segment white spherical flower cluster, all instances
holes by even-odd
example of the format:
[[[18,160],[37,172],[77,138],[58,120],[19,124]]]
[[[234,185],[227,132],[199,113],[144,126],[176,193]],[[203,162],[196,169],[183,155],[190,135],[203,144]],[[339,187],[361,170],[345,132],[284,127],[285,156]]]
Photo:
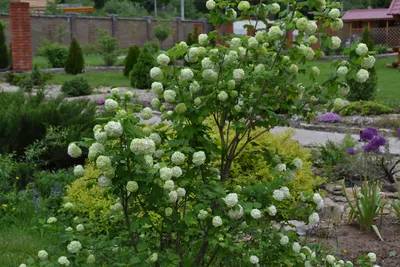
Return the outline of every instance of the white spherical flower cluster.
[[[273,198],[277,201],[281,201],[285,199],[285,197],[284,193],[280,190],[274,190],[273,193]]]
[[[213,216],[212,223],[214,227],[218,227],[222,226],[223,223],[221,217],[219,216],[215,216],[214,218]]]
[[[232,219],[237,220],[243,217],[244,211],[243,212],[243,208],[239,203],[237,206],[232,209],[231,208],[228,212],[228,217]]]
[[[152,262],[153,262],[153,263],[158,261],[158,254],[156,253],[154,253],[150,256],[149,261]]]
[[[178,151],[177,151],[173,153],[171,157],[171,162],[176,165],[180,165],[184,164],[185,160],[185,158],[186,158],[184,154]]]
[[[166,66],[170,63],[170,59],[167,55],[163,54],[160,54],[157,58],[157,63],[162,66]]]
[[[270,12],[273,14],[277,14],[280,10],[280,5],[278,3],[274,3],[271,5]]]
[[[144,155],[144,159],[147,166],[152,167],[153,167],[154,161],[153,162],[153,157],[151,155],[147,154],[148,155]]]
[[[233,8],[229,8],[228,10],[227,8],[226,14],[229,19],[233,20],[237,18],[237,13]]]
[[[176,92],[172,90],[166,90],[164,93],[164,97],[165,101],[170,102],[174,102],[176,97]]]
[[[289,68],[289,72],[294,73],[298,73],[298,66],[295,64],[291,64]]]
[[[200,86],[198,82],[197,81],[193,81],[195,82],[192,82],[189,86],[190,91],[193,93],[197,92],[200,88]]]
[[[108,111],[116,111],[118,108],[119,107],[118,102],[114,101],[116,100],[110,99],[106,99],[104,104],[105,106],[105,110]]]
[[[53,217],[49,217],[47,221],[48,224],[56,223],[57,222],[57,218]]]
[[[289,242],[289,238],[287,236],[283,235],[280,240],[280,244],[283,246],[287,245]]]
[[[208,35],[206,34],[200,34],[198,37],[198,41],[199,45],[204,46],[206,46],[208,43]]]
[[[306,17],[302,17],[302,18],[297,19],[296,24],[297,29],[300,31],[305,32],[307,30],[308,24],[308,19]]]
[[[126,186],[126,189],[127,191],[132,193],[137,191],[139,187],[136,181],[129,181]]]
[[[309,37],[309,40],[311,44],[316,44],[318,42],[318,38],[315,36],[313,35]]]
[[[96,161],[96,167],[101,170],[103,171],[107,171],[108,169],[112,168],[112,166],[111,159],[109,157],[105,156],[99,156]]]
[[[64,206],[65,209],[69,209],[73,208],[74,205],[70,202],[67,202]]]
[[[264,36],[263,32],[259,31],[257,31],[255,37],[256,40],[260,43],[262,43],[264,40]]]
[[[254,69],[254,72],[257,73],[263,72],[265,71],[265,67],[264,64],[260,64],[262,63],[258,64]]]
[[[154,155],[155,157],[160,159],[161,158],[164,156],[165,152],[162,150],[156,150],[154,153]]]
[[[154,93],[159,94],[161,94],[163,91],[163,87],[162,83],[158,82],[153,82],[151,86],[152,89]]]
[[[295,167],[297,170],[301,169],[303,165],[303,163],[301,159],[300,158],[297,158],[293,159],[292,163]]]
[[[303,55],[305,56],[306,60],[313,60],[315,55],[315,54],[314,50],[310,47],[302,46],[301,49]]]
[[[82,165],[78,165],[74,167],[74,172],[73,170],[74,176],[79,177],[80,177],[84,176],[85,172],[85,171]]]
[[[67,232],[72,232],[73,230],[73,228],[72,227],[68,227],[64,230]]]
[[[193,155],[192,163],[197,166],[199,166],[203,164],[204,164],[205,160],[206,160],[206,156],[204,152],[202,151],[197,151],[199,152],[195,152]]]
[[[215,71],[211,69],[206,69],[202,72],[202,76],[205,81],[210,82],[215,82],[218,78],[218,73]]]
[[[338,85],[338,92],[342,97],[346,96],[349,92],[350,91],[350,87],[346,84],[340,84],[342,85]]]
[[[70,262],[67,257],[63,256],[61,256],[60,258],[59,256],[58,263],[61,265],[69,266],[70,264]]]
[[[46,250],[40,250],[38,253],[38,258],[41,260],[46,260],[48,258],[48,254]]]
[[[186,50],[188,46],[186,42],[182,41],[178,44],[180,46],[178,47],[185,49]]]
[[[367,256],[368,257],[370,262],[376,262],[376,254],[371,252],[372,253],[368,253]]]
[[[144,120],[148,120],[151,119],[153,114],[152,113],[152,109],[148,107],[146,107],[142,110],[141,114],[141,118]]]
[[[221,91],[218,95],[218,99],[223,102],[227,100],[228,99],[228,95],[225,91]]]
[[[165,214],[167,217],[171,216],[173,212],[172,208],[168,207],[165,209]]]
[[[93,161],[94,160],[99,156],[105,152],[105,149],[103,144],[95,142],[89,147],[89,151],[88,156],[89,160]],[[108,134],[106,133],[105,133],[106,135]]]
[[[313,35],[316,31],[318,28],[318,27],[315,21],[309,21],[307,24],[307,26],[305,32],[308,35]]]
[[[118,121],[109,121],[104,127],[104,129],[108,137],[118,137],[122,135],[123,133],[123,128],[120,122]]]
[[[175,203],[178,199],[178,195],[176,191],[174,191],[176,190],[172,191],[168,194],[169,198],[169,200],[171,203]]]
[[[270,216],[275,216],[277,212],[277,210],[275,206],[273,205],[272,205],[268,207],[267,211]]]
[[[189,68],[184,68],[186,69],[182,69],[180,73],[180,79],[184,81],[190,81],[194,76],[194,75],[193,71]]]
[[[123,210],[123,208],[122,204],[118,202],[118,203],[115,204],[111,206],[111,211],[115,212],[119,212]]]
[[[78,224],[76,227],[76,230],[80,232],[83,232],[85,229],[83,225],[82,224]]]
[[[186,104],[184,103],[180,103],[176,105],[175,108],[176,113],[180,114],[184,114],[187,110]]]
[[[72,253],[74,254],[79,252],[82,248],[82,246],[80,242],[78,241],[72,241],[68,244],[67,248],[68,252]]]
[[[212,10],[215,9],[216,5],[216,2],[212,0],[208,0],[206,3],[206,7],[208,10]]]
[[[73,158],[77,158],[81,156],[82,152],[82,150],[74,143],[70,143],[72,144],[69,144],[67,153],[68,153],[69,156]]]
[[[334,101],[333,105],[335,110],[339,110],[343,109],[343,108],[345,105],[344,101],[340,98],[336,98]]]
[[[119,94],[119,88],[112,88],[111,90],[111,94],[115,96],[118,96]]]
[[[255,37],[250,37],[248,40],[248,47],[251,48],[257,48],[258,44],[258,42]]]
[[[311,74],[314,76],[319,76],[320,74],[320,69],[318,67],[314,66],[311,68]]]
[[[130,147],[131,151],[136,155],[149,155],[154,153],[155,151],[155,142],[151,139],[150,139],[136,138],[132,140]]]
[[[163,78],[163,74],[162,70],[158,67],[153,67],[150,71],[150,76],[153,80],[157,81],[161,81]]]
[[[27,267],[27,265],[23,263],[18,266],[20,267]]]
[[[236,37],[232,38],[230,46],[233,48],[237,48],[241,46],[241,39]]]
[[[174,190],[175,185],[173,181],[171,180],[166,180],[163,187],[164,189],[170,191]]]
[[[208,212],[204,210],[200,210],[197,216],[197,218],[201,220],[205,220],[207,218],[208,214]]]
[[[228,81],[227,84],[229,90],[231,90],[235,89],[236,85],[236,84],[235,80],[232,80],[232,79]]]
[[[334,49],[338,49],[340,47],[341,43],[341,39],[339,37],[335,36],[333,36],[332,38],[331,36],[332,45],[331,43],[331,48]]]
[[[180,187],[178,188],[176,189],[178,190],[176,190],[179,197],[184,197],[186,194],[186,190],[184,188]]]
[[[259,258],[257,256],[253,255],[251,256],[250,257],[250,263],[256,265],[260,264],[259,263]]]
[[[252,209],[250,213],[251,217],[255,219],[260,219],[262,216],[261,211],[258,209]]]
[[[238,5],[238,10],[243,11],[241,12],[247,11],[250,7],[250,3],[247,1],[240,1]]]
[[[291,196],[290,191],[288,187],[282,187],[279,189],[282,193],[283,191],[284,197],[285,199],[290,197]]]
[[[89,264],[95,263],[95,256],[92,254],[91,254],[87,257],[87,261],[85,261]]]
[[[130,99],[131,99],[134,95],[132,91],[127,91],[126,93],[125,91],[124,97]]]
[[[96,132],[95,132],[94,136],[96,141],[99,143],[103,144],[106,143],[107,139],[107,133],[106,133],[102,131],[98,131]]]
[[[337,75],[339,76],[343,76],[341,77],[345,76],[348,72],[348,68],[345,66],[340,66],[337,70]]]
[[[371,56],[369,56],[365,58],[364,57],[361,63],[361,67],[365,69],[368,69],[373,68],[376,60],[375,61],[375,57]]]
[[[326,260],[330,265],[331,263],[331,265],[335,263],[336,260],[334,256],[330,255],[328,255],[326,256]]]
[[[333,10],[332,8],[328,14],[328,17],[332,19],[335,19],[340,17],[340,13],[339,9],[335,8],[333,8]]]
[[[235,69],[233,72],[233,76],[236,81],[239,81],[243,79],[245,75],[245,73],[243,69]]]
[[[214,61],[213,63],[209,57],[205,57],[201,62],[203,70],[204,69],[213,69],[214,67]]]
[[[282,172],[286,171],[287,167],[286,164],[278,164],[277,166],[277,170],[280,172]]]
[[[313,213],[309,216],[308,222],[309,220],[309,226],[313,226],[317,225],[320,219],[318,213],[315,212]]]
[[[317,204],[317,210],[321,210],[319,209],[323,208],[324,204],[324,202],[322,198],[319,193],[315,193],[313,196],[313,202]]]
[[[238,204],[238,195],[235,193],[230,193],[224,198],[223,199],[228,208],[232,208]]]
[[[367,81],[369,77],[369,73],[368,71],[364,69],[361,69],[357,72],[356,77],[356,81],[360,83],[363,83]]]
[[[268,37],[272,39],[272,40],[276,40],[280,38],[281,36],[281,32],[282,32],[279,26],[272,26],[268,31]]]
[[[294,242],[292,245],[292,248],[293,252],[298,253],[300,253],[301,247],[301,246],[298,242]]]
[[[196,97],[198,98],[195,98],[194,103],[196,107],[199,107],[201,104],[202,103],[200,97]]]
[[[112,185],[112,181],[104,176],[100,176],[98,179],[98,183],[100,187],[108,187]]]
[[[339,18],[335,19],[332,23],[331,21],[330,27],[333,31],[337,31],[342,28],[343,28],[343,23],[342,19]]]
[[[164,167],[159,170],[160,178],[165,181],[171,179],[173,175],[173,173],[172,169],[167,167]]]
[[[161,143],[162,140],[159,134],[155,133],[151,133],[149,137],[149,139],[153,140],[156,145],[162,144]]]
[[[172,176],[176,178],[180,177],[182,174],[183,173],[181,168],[179,166],[175,166],[171,169],[172,171]]]

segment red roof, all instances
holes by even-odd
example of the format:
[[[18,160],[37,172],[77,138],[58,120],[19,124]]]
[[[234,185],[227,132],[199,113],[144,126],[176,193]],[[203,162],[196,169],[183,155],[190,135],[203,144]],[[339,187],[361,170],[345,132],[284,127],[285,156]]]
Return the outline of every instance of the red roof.
[[[391,4],[388,11],[388,14],[393,15],[400,15],[400,0],[392,0]]]
[[[343,17],[342,16],[343,21],[359,21],[378,20],[392,20],[393,18],[392,16],[388,14],[389,9],[359,9],[357,10],[351,10],[347,11]],[[400,7],[400,0],[393,0],[392,4],[397,1],[399,4],[399,9]]]

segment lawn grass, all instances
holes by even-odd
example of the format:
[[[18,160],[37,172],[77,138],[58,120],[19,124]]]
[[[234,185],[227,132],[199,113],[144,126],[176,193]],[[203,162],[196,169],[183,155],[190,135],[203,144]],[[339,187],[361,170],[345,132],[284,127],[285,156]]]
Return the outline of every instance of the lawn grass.
[[[108,71],[104,72],[93,72],[80,74],[87,79],[90,86],[95,88],[96,87],[104,86],[127,87],[131,87],[130,82],[128,78],[124,77],[122,71]],[[58,84],[62,85],[65,81],[70,80],[77,76],[61,73],[55,73],[52,79],[47,83],[52,84]]]
[[[84,57],[85,61],[85,65],[86,67],[97,66],[105,66],[104,60],[103,60],[102,56],[95,54],[91,55],[85,55]],[[34,56],[33,60],[33,64],[34,64],[38,65],[39,69],[47,68],[51,67],[48,62],[46,58],[42,56]],[[124,64],[124,59],[117,59],[115,66],[123,66]]]

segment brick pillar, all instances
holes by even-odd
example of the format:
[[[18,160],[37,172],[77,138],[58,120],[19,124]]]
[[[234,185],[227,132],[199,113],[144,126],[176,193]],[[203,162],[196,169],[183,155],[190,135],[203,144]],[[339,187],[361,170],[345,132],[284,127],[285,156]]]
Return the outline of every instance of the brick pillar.
[[[12,61],[13,71],[19,72],[28,71],[32,71],[32,42],[31,33],[30,16],[30,12],[29,3],[21,2],[10,2],[10,26],[11,32],[12,54]]]
[[[287,41],[286,48],[289,48],[293,45],[289,43],[293,41],[293,32],[291,29],[287,34],[286,43]]]
[[[234,32],[233,29],[233,23],[232,23],[228,25],[217,25],[216,24],[215,29],[217,32],[217,36],[226,35]],[[222,40],[218,39],[217,40],[216,44],[224,44],[224,42]]]

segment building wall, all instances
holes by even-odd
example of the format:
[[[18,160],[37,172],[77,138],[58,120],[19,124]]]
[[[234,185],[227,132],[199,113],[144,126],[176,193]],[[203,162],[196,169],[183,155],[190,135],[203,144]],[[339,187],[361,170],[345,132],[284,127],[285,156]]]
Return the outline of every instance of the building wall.
[[[154,36],[153,29],[160,23],[150,17],[136,19],[138,18],[120,18],[111,16],[105,17],[76,16],[75,14],[59,16],[31,15],[32,47],[34,53],[38,52],[38,48],[42,45],[44,40],[58,41],[60,35],[64,35],[63,42],[67,46],[72,38],[76,38],[80,45],[94,44],[96,41],[96,33],[97,29],[106,29],[109,33],[120,41],[120,48],[127,48],[133,45],[142,46],[145,42],[150,41],[159,42]],[[174,19],[168,24],[172,29],[172,33],[163,44],[163,49],[168,49],[178,42],[186,40],[188,33],[193,32],[194,27],[198,27],[201,33],[208,33],[215,29],[207,20],[186,20]],[[9,15],[5,14],[0,14],[0,20],[9,24]],[[10,42],[10,30],[8,26],[5,31],[7,42]]]

